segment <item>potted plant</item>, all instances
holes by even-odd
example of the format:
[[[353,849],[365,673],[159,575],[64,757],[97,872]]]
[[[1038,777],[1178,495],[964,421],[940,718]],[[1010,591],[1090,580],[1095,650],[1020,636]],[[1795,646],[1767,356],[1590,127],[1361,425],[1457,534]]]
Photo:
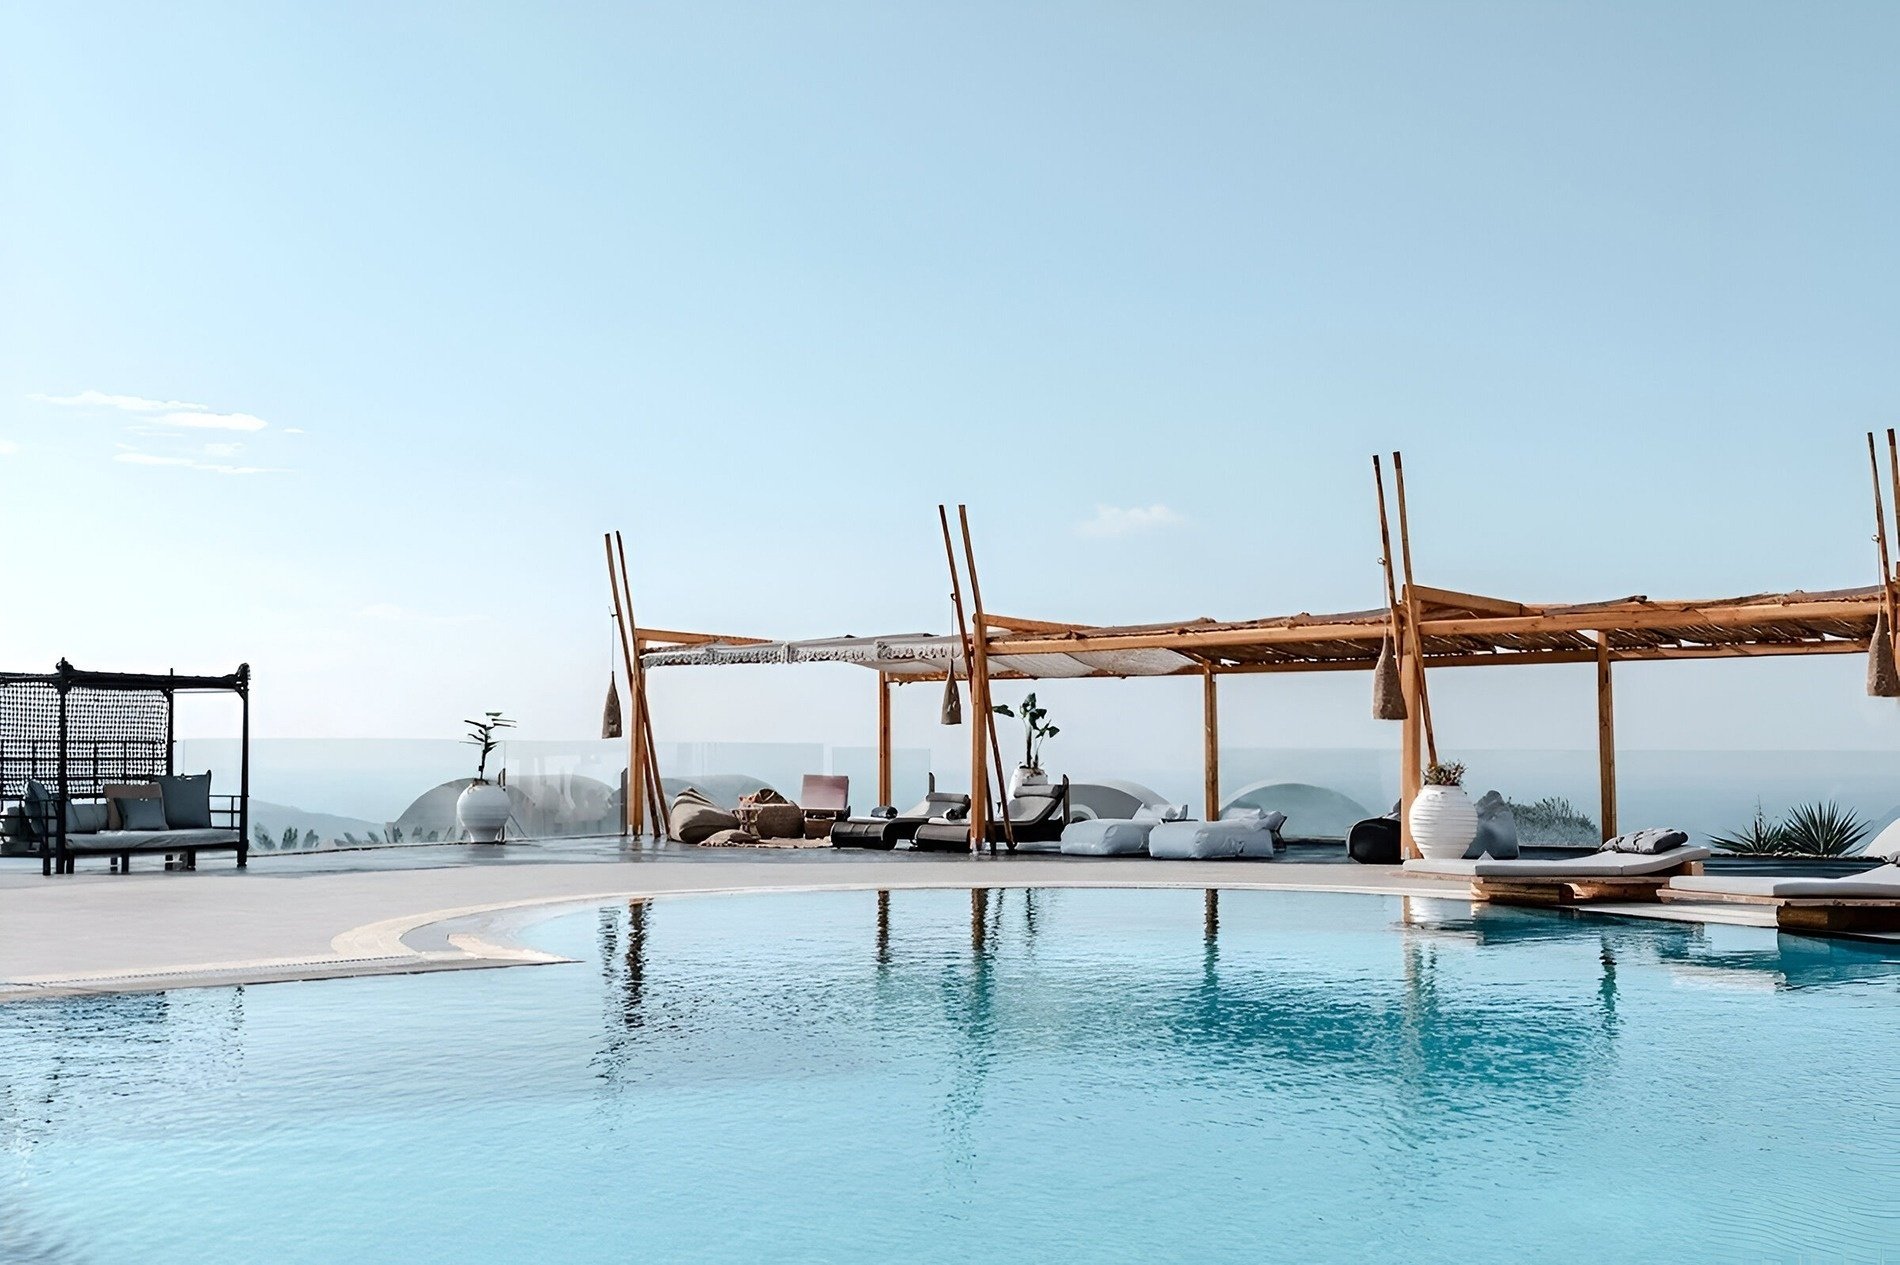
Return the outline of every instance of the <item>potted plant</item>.
[[[1456,762],[1430,764],[1425,773],[1425,784],[1414,798],[1408,817],[1413,841],[1427,859],[1452,859],[1462,857],[1478,834],[1478,819],[1476,810],[1462,785],[1466,766]]]
[[[1010,776],[1007,788],[1011,797],[1016,796],[1024,786],[1046,786],[1049,780],[1041,765],[1040,756],[1043,742],[1059,734],[1060,728],[1049,723],[1047,709],[1038,706],[1035,693],[1030,693],[1024,698],[1019,712],[1004,704],[993,705],[994,714],[1022,720],[1025,731],[1024,761]]]
[[[472,843],[500,843],[511,812],[510,800],[506,789],[486,780],[486,763],[499,744],[495,732],[514,725],[499,712],[490,711],[480,720],[467,720],[469,735],[464,741],[480,749],[477,776],[459,795],[456,808],[458,822]]]

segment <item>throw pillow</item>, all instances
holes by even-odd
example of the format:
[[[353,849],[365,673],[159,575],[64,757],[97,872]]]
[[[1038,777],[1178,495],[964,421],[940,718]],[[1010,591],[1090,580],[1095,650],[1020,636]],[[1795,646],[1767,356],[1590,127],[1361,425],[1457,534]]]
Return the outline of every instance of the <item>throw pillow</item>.
[[[104,803],[82,803],[69,800],[66,806],[66,830],[68,835],[83,834],[95,834],[106,828],[108,817],[108,805]]]
[[[125,829],[121,806],[124,801],[144,799],[162,800],[161,792],[155,783],[109,784],[104,789],[108,810],[108,830],[118,830]]]
[[[124,830],[132,831],[162,831],[168,828],[162,798],[132,799],[118,800]]]
[[[1652,828],[1617,836],[1600,845],[1599,851],[1652,855],[1684,845],[1688,842],[1688,836],[1684,831],[1662,828]]]
[[[165,819],[171,829],[209,829],[212,825],[210,796],[211,772],[200,775],[182,775],[162,776],[155,779],[160,791]]]
[[[31,839],[56,838],[58,833],[58,819],[55,813],[53,798],[49,790],[37,780],[28,779],[25,792],[25,808]]]

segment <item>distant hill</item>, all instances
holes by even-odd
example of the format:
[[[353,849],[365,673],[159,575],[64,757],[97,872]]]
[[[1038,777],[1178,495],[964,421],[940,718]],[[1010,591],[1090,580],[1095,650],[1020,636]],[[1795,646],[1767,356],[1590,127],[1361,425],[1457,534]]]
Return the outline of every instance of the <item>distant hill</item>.
[[[254,834],[257,827],[263,827],[273,839],[280,839],[287,828],[295,826],[300,841],[307,832],[315,831],[322,844],[341,841],[346,833],[355,835],[358,840],[367,840],[369,832],[374,831],[383,836],[386,828],[381,824],[358,819],[313,811],[254,799],[251,803],[250,817]]]

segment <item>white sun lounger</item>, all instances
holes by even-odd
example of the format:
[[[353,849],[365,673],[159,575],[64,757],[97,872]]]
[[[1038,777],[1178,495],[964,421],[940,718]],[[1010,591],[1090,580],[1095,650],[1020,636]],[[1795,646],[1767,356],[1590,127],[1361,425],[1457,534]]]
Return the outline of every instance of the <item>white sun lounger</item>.
[[[1403,872],[1448,877],[1481,878],[1541,878],[1545,879],[1635,877],[1667,873],[1684,865],[1701,861],[1713,854],[1708,848],[1684,846],[1653,854],[1610,852],[1590,852],[1573,858],[1496,860],[1488,857],[1473,859],[1417,859],[1404,862]]]
[[[1401,869],[1407,874],[1470,879],[1472,900],[1506,904],[1569,905],[1602,901],[1653,901],[1672,876],[1691,872],[1712,854],[1708,848],[1681,846],[1656,853],[1592,852],[1573,858],[1546,860],[1524,859],[1509,860],[1479,859],[1407,860]]]
[[[1834,878],[1788,878],[1696,875],[1673,878],[1658,896],[1669,902],[1766,904],[1775,906],[1777,926],[1792,931],[1874,932],[1900,930],[1900,863],[1890,863],[1859,874]]]

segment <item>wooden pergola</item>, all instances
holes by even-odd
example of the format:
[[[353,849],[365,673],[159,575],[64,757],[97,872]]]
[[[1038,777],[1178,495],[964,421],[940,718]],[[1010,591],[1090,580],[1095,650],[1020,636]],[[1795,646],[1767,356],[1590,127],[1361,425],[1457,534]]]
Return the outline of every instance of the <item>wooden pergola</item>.
[[[1202,684],[1204,801],[1209,818],[1219,813],[1219,679],[1238,674],[1379,670],[1383,649],[1394,656],[1402,705],[1400,756],[1401,818],[1404,855],[1416,855],[1406,818],[1434,751],[1427,679],[1432,669],[1521,665],[1595,664],[1601,826],[1605,839],[1618,832],[1613,668],[1619,663],[1867,653],[1885,629],[1870,677],[1890,682],[1876,692],[1900,694],[1892,657],[1899,578],[1890,559],[1878,456],[1870,433],[1880,583],[1859,588],[1768,593],[1704,600],[1654,600],[1643,595],[1590,603],[1529,603],[1414,583],[1401,467],[1393,454],[1403,560],[1401,582],[1386,524],[1386,497],[1376,457],[1387,606],[1353,612],[1110,626],[1005,616],[984,610],[966,516],[959,507],[967,569],[960,577],[947,519],[939,506],[957,610],[958,632],[782,641],[636,626],[618,536],[609,539],[608,556],[632,702],[626,829],[642,834],[649,809],[660,829],[665,818],[644,683],[647,670],[678,665],[850,662],[877,672],[878,801],[891,802],[891,692],[897,685],[957,677],[970,681],[972,847],[986,838],[991,758],[999,784],[1004,775],[987,701],[990,680],[1196,676]],[[1887,443],[1896,510],[1900,510],[1900,446],[1890,430]],[[973,608],[966,622],[962,602],[966,578]]]

